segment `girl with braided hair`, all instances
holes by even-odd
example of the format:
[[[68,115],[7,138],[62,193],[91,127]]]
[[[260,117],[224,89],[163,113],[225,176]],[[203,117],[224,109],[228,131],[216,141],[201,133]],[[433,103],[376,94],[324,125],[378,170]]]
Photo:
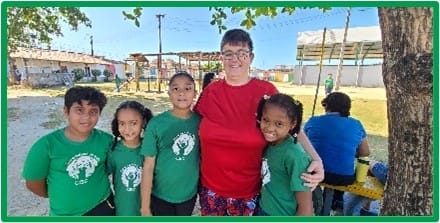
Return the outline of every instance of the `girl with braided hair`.
[[[115,113],[111,124],[114,141],[108,155],[107,166],[113,177],[113,182],[115,194],[114,198],[115,200],[116,216],[139,216],[141,206],[140,191],[140,187],[143,163],[143,157],[140,153],[141,144],[144,130],[148,122],[153,116],[151,110],[145,107],[140,103],[136,101],[125,101],[120,104]]]
[[[261,99],[257,109],[257,124],[268,144],[263,156],[261,173],[262,175],[262,181],[261,198],[259,202],[259,206],[258,215],[282,216],[301,215],[313,215],[312,193],[309,187],[304,186],[304,181],[300,178],[301,174],[305,172],[311,161],[311,157],[305,152],[303,148],[298,142],[297,135],[300,131],[303,112],[303,107],[301,103],[288,95],[279,93],[271,96],[265,96]]]

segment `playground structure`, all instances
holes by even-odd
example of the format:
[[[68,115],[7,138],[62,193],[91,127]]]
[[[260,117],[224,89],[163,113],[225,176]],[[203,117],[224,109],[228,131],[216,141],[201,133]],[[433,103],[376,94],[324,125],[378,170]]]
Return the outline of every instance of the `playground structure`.
[[[198,83],[199,89],[201,88],[203,76],[202,66],[202,62],[208,62],[208,64],[212,62],[218,62],[220,59],[220,52],[206,52],[199,51],[195,52],[183,52],[173,53],[175,52],[146,54],[138,53],[132,53],[125,61],[126,63],[130,61],[134,62],[134,67],[133,78],[129,80],[129,77],[127,77],[128,82],[126,81],[116,85],[115,91],[119,90],[125,87],[128,89],[128,84],[135,82],[135,91],[141,91],[139,82],[142,80],[147,82],[147,89],[144,91],[158,91],[159,93],[165,90],[171,75],[179,71],[185,71],[191,74]],[[177,64],[169,65],[166,63],[159,62],[159,57],[164,56],[178,56],[178,60]],[[142,69],[151,71],[143,78],[141,78]],[[156,63],[152,62],[150,63],[147,57],[157,57]],[[193,60],[197,62],[197,67],[194,66]],[[183,58],[186,63],[181,63]],[[212,72],[219,72],[216,70]]]

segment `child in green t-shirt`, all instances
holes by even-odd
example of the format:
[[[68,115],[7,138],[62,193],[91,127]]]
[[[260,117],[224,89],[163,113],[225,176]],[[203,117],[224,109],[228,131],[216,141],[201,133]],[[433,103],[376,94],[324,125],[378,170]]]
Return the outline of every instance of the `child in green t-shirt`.
[[[259,202],[259,206],[258,215],[282,216],[303,215],[312,215],[313,211],[312,194],[309,187],[304,186],[304,182],[300,177],[303,172],[305,172],[311,161],[310,157],[304,150],[301,145],[297,143],[297,134],[299,133],[302,120],[303,107],[301,103],[286,95],[281,93],[270,96],[266,96],[260,100],[257,110],[257,124],[266,140],[269,144],[264,153],[261,167],[262,179],[261,198]]]
[[[105,167],[108,149],[112,141],[112,136],[104,131],[95,128],[102,110],[107,102],[105,95],[98,90],[91,87],[76,86],[67,90],[64,99],[64,114],[68,122],[67,126],[47,134],[36,141],[31,148],[25,161],[22,174],[29,190],[39,196],[49,198],[50,210],[50,215],[98,215],[102,216],[115,214],[109,179]]]
[[[334,83],[334,79],[333,81],[332,75],[330,72],[325,80],[325,94],[327,95],[331,93],[333,89]]]
[[[170,77],[168,95],[173,106],[171,110],[163,112],[150,120],[147,127],[142,144],[141,153],[144,157],[144,162],[141,187],[141,215],[172,216],[187,216],[191,215],[195,205],[199,175],[199,158],[200,160],[198,130],[200,117],[191,110],[192,104],[196,96],[195,82],[191,75],[185,72],[180,72]]]
[[[143,161],[143,157],[140,153],[141,143],[145,127],[148,122],[153,116],[152,112],[137,101],[125,101],[117,108],[111,124],[112,132],[115,137],[113,144],[108,156],[108,168],[113,177],[113,183],[115,194],[115,207],[117,216],[140,216],[140,187]]]

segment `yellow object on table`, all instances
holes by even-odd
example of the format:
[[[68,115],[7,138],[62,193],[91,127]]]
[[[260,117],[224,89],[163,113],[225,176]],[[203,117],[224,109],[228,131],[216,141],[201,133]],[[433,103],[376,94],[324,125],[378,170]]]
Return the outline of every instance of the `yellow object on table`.
[[[356,181],[358,182],[362,182],[362,183],[366,181],[367,173],[368,175],[369,165],[369,161],[368,157],[360,157],[357,159],[356,168]]]
[[[378,200],[382,198],[384,190],[384,187],[377,178],[371,176],[367,176],[366,180],[364,183],[355,181],[353,184],[345,186],[336,186],[323,183],[320,184],[320,186],[346,192],[350,192],[350,193],[362,196],[376,200]]]

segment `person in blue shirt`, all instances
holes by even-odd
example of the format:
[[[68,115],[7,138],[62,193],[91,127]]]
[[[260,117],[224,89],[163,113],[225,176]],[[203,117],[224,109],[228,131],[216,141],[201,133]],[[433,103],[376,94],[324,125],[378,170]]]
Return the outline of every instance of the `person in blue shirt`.
[[[341,92],[331,92],[323,99],[321,103],[325,110],[325,114],[312,117],[304,124],[304,131],[310,140],[313,146],[323,161],[324,169],[324,183],[338,186],[349,185],[355,182],[355,161],[356,157],[367,157],[370,153],[365,130],[361,122],[354,118],[350,117],[351,101],[350,97],[346,94]],[[325,190],[324,196],[328,198],[332,196],[333,191]],[[320,214],[327,215],[327,208]]]
[[[305,133],[308,137],[323,161],[325,173],[325,177],[324,182],[333,185],[347,185],[352,184],[355,180],[355,158],[368,156],[370,152],[366,136],[366,132],[360,121],[354,118],[350,117],[351,100],[347,94],[340,92],[333,92],[328,95],[321,103],[325,110],[325,114],[318,116],[311,117],[305,124],[304,129]]]

